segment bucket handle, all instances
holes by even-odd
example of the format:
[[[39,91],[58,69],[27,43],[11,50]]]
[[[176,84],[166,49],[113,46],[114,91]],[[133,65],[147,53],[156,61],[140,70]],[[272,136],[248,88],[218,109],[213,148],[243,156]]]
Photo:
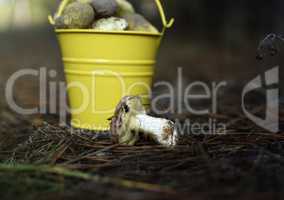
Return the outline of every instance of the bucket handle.
[[[166,30],[167,29],[172,27],[174,23],[175,19],[173,18],[171,18],[168,22],[166,18],[166,17],[162,4],[160,0],[155,0],[158,10],[159,11],[163,26],[163,28],[162,33],[163,35]]]
[[[57,11],[56,12],[55,16],[53,17],[50,15],[48,17],[49,22],[51,25],[55,25],[55,23],[54,18],[61,16],[64,9],[70,1],[71,0],[62,0]]]
[[[166,17],[162,4],[160,0],[155,0],[158,10],[159,11],[163,26],[162,35],[166,30],[167,28],[171,28],[174,23],[174,18],[171,18],[168,22],[166,18]],[[57,12],[56,13],[55,17],[61,16],[62,13],[64,9],[69,2],[71,0],[62,0],[62,2],[61,2]],[[49,21],[51,25],[53,25],[55,24],[54,19],[53,17],[49,15],[48,18]]]

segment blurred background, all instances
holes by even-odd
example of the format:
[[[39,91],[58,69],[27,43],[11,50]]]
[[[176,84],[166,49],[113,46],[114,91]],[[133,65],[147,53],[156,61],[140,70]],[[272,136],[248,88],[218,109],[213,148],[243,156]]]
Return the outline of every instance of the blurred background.
[[[227,81],[229,85],[222,99],[230,99],[235,100],[234,96],[240,97],[240,88],[251,79],[276,65],[280,65],[280,75],[282,81],[284,77],[282,68],[284,51],[280,51],[279,55],[267,58],[261,62],[256,60],[256,50],[259,43],[268,33],[284,33],[284,0],[221,0],[217,1],[207,0],[196,0],[184,1],[162,0],[168,17],[174,16],[176,20],[174,27],[168,31],[164,39],[158,58],[155,81],[164,80],[176,83],[177,67],[183,67],[184,82],[189,83],[196,80],[209,82],[216,81]],[[53,28],[48,24],[47,15],[54,12],[60,0],[0,0],[0,76],[1,90],[3,91],[7,78],[18,69],[46,67],[57,70],[58,75],[54,80],[64,80],[60,51]],[[22,105],[31,106],[39,103],[38,96],[38,80],[30,78],[28,82],[27,78],[18,82],[15,97]],[[160,27],[159,17],[153,0],[138,0],[134,2],[140,12],[155,24]],[[283,82],[280,90],[283,95]]]

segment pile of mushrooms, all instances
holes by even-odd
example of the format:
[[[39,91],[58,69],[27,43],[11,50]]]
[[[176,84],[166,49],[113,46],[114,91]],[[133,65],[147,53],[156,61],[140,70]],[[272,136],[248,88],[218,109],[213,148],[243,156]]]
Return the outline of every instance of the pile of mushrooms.
[[[144,106],[143,106],[141,98],[137,96],[125,96],[119,103],[116,108],[114,115],[111,120],[111,130],[112,136],[115,142],[120,144],[127,145],[135,145],[139,140],[142,133],[143,138],[144,137],[150,138],[162,145],[166,147],[172,147],[176,145],[177,139],[177,131],[174,122],[166,119],[161,118],[157,118],[147,115]]]
[[[56,13],[53,17],[49,16],[50,23],[54,25],[58,29],[94,29],[100,31],[141,31],[154,33],[158,33],[157,29],[141,15],[137,13],[131,3],[126,0],[62,0],[58,9]]]

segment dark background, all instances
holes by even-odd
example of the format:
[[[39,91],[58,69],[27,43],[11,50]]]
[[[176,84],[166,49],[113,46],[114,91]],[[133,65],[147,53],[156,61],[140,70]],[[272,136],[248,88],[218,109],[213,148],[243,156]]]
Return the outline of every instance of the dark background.
[[[227,81],[228,85],[223,97],[229,99],[240,98],[240,88],[250,80],[276,65],[280,65],[280,75],[283,80],[283,71],[281,67],[283,63],[283,50],[275,57],[268,57],[261,62],[256,60],[256,50],[259,42],[269,33],[284,33],[284,4],[282,0],[221,0],[217,1],[207,0],[176,1],[170,0],[164,0],[163,2],[168,17],[175,17],[176,21],[174,27],[168,30],[162,44],[156,69],[155,81],[166,80],[176,84],[177,67],[183,67],[184,83],[190,83],[196,80],[205,81],[209,83],[213,81]],[[62,63],[60,57],[60,50],[53,29],[44,17],[40,22],[27,24],[12,24],[0,32],[0,71],[1,88],[4,88],[7,78],[14,72],[22,68],[35,68],[46,67],[57,70],[59,74],[56,80],[64,80]],[[19,102],[28,106],[38,104],[38,80],[19,81],[15,95]],[[159,17],[152,0],[134,1],[139,10],[143,13],[155,24],[160,24]],[[40,5],[39,13],[54,13],[58,1],[36,1],[32,0],[30,5]],[[35,13],[31,18],[38,18]],[[19,8],[13,13],[17,15]],[[283,82],[281,89],[283,93]]]

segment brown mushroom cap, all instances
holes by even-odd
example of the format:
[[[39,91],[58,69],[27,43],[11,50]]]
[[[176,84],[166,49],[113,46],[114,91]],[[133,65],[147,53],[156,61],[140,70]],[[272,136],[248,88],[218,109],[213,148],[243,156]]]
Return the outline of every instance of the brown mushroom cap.
[[[100,17],[107,17],[114,16],[118,9],[118,2],[117,4],[116,0],[91,0],[90,3],[96,12],[96,14]]]
[[[141,113],[146,114],[146,112],[142,104],[142,101],[140,97],[136,96],[126,96],[121,99],[121,100],[117,106],[113,117],[111,121],[110,127],[112,135],[112,138],[115,143],[119,143],[129,145],[134,145],[137,141],[139,138],[139,133],[131,127],[131,119],[136,115]]]

